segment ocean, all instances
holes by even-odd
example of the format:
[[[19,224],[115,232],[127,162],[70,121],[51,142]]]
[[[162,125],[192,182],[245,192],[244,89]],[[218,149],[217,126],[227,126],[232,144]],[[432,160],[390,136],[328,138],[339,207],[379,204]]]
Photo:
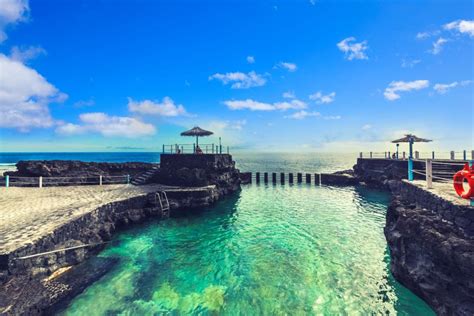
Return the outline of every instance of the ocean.
[[[394,279],[390,272],[390,257],[383,231],[386,211],[390,198],[389,193],[358,186],[341,188],[306,184],[280,185],[251,184],[243,186],[241,191],[208,208],[187,216],[160,221],[151,220],[120,232],[114,236],[115,242],[106,247],[98,256],[118,258],[119,263],[103,277],[88,287],[60,313],[66,315],[218,315],[287,315],[292,314],[351,315],[387,314],[410,315],[435,315],[424,302]],[[351,168],[356,161],[356,154],[296,153],[235,153],[233,157],[240,171],[265,172],[332,172]],[[120,162],[132,161],[159,162],[159,153],[1,153],[0,164],[4,167],[12,167],[18,160],[38,160],[69,159],[87,161]]]
[[[302,153],[276,153],[238,152],[232,155],[236,163],[236,167],[242,171],[263,172],[294,172],[327,173],[351,168],[356,162],[357,154]],[[159,163],[160,159],[160,153],[153,152],[69,152],[67,153],[0,153],[0,170],[13,169],[16,163],[21,160],[77,160],[89,162],[131,162],[129,161]]]

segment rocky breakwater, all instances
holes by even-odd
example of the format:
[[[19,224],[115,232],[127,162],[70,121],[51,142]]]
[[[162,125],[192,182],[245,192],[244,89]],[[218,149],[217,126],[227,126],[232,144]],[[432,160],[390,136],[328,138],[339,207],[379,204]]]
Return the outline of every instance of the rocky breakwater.
[[[6,172],[5,175],[24,177],[37,177],[41,176],[46,177],[86,177],[102,175],[107,176],[128,175],[133,176],[147,171],[153,168],[156,164],[140,162],[110,163],[106,162],[88,162],[69,160],[33,160],[31,161],[19,161],[16,165],[17,171]]]
[[[390,249],[391,259],[391,271],[396,279],[422,298],[441,315],[474,315],[474,208],[466,205],[453,203],[424,189],[404,181],[397,181],[390,184],[394,196],[387,212],[385,234]]]
[[[219,197],[230,194],[240,189],[241,182],[238,169],[235,168],[235,163],[232,159],[232,156],[228,154],[205,154],[201,155],[191,154],[161,154],[160,169],[149,182],[175,186],[198,187],[215,186]]]

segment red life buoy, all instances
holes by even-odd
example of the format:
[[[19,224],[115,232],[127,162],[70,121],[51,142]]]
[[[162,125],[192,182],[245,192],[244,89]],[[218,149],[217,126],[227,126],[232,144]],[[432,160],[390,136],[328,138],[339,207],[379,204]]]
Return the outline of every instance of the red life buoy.
[[[453,182],[454,188],[457,194],[461,197],[465,199],[469,199],[474,198],[474,165],[470,169],[468,164],[466,163],[463,169],[457,172],[456,173],[453,178]],[[467,181],[469,186],[469,190],[464,190],[464,188],[463,183],[466,178]]]

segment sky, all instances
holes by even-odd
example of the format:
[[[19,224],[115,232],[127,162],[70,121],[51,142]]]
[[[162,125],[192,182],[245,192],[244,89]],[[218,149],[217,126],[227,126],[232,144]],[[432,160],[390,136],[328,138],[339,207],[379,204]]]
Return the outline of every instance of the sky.
[[[0,152],[75,151],[158,151],[163,144],[191,143],[192,139],[179,136],[180,132],[197,125],[214,132],[214,136],[201,140],[206,143],[217,142],[218,137],[235,151],[360,152],[394,150],[390,141],[409,132],[434,141],[420,146],[420,150],[455,151],[474,149],[474,60],[473,1],[276,1],[192,1],[110,0],[102,1],[0,0]]]

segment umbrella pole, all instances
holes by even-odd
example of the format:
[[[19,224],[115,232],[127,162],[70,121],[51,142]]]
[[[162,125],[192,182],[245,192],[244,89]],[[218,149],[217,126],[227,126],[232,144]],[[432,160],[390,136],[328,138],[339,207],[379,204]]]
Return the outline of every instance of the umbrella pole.
[[[196,136],[196,144],[198,147],[198,136]]]

